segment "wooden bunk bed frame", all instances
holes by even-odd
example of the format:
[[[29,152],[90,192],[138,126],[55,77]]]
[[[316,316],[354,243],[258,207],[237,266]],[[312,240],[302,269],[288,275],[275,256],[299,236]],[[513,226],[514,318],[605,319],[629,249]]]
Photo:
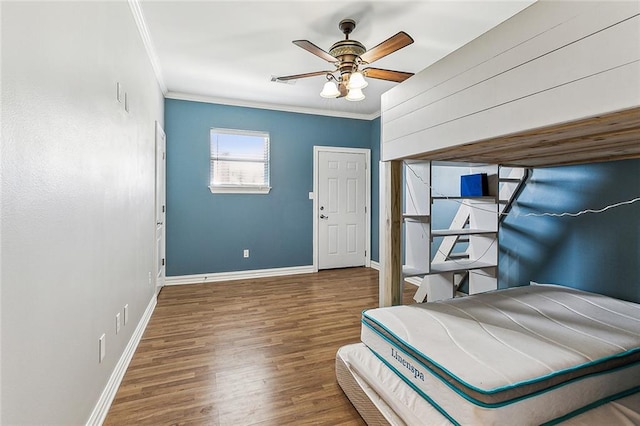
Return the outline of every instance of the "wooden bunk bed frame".
[[[564,2],[538,1],[513,17],[384,94],[382,98],[381,176],[385,186],[381,190],[381,242],[380,307],[401,304],[402,266],[401,262],[402,184],[402,161],[412,159],[498,164],[509,166],[540,167],[640,158],[640,3],[636,1]]]
[[[539,0],[518,14],[384,94],[382,100],[381,182],[380,307],[402,304],[402,262],[401,237],[402,225],[403,161],[412,160],[494,164],[524,167],[541,167],[640,158],[640,1],[580,1],[564,2]],[[387,379],[396,373],[374,382],[384,390],[389,400],[367,387],[367,380],[349,370],[349,363],[363,366],[364,371],[388,371],[378,368],[381,359],[362,343],[349,346],[355,355],[350,361],[338,352],[336,371],[338,382],[369,424],[402,424],[407,421],[395,416],[394,404],[405,396],[413,401],[415,388],[400,393]],[[422,413],[421,419],[436,424],[450,423],[429,402],[424,410],[402,414],[409,416]],[[635,393],[630,400],[618,402],[636,419],[640,419],[640,394]],[[602,415],[594,410],[586,413],[588,423]],[[410,343],[429,338],[415,332]],[[610,418],[610,405],[602,405],[605,418]],[[375,346],[379,341],[369,339],[369,345]],[[376,358],[371,361],[359,357],[369,356]],[[406,307],[396,307],[393,315]]]

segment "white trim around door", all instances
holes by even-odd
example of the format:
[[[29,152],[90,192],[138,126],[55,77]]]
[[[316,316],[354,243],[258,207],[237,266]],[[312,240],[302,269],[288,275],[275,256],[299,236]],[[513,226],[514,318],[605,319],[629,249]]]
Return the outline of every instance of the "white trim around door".
[[[345,153],[357,153],[365,155],[366,181],[365,197],[366,201],[365,234],[365,267],[371,267],[371,169],[371,154],[370,149],[323,146],[314,146],[313,165],[313,266],[314,272],[318,272],[319,268],[318,257],[319,233],[319,210],[318,199],[319,169],[318,165],[320,152]]]
[[[166,225],[165,221],[166,217],[166,134],[158,121],[155,121],[155,128],[156,163],[155,180],[155,217],[156,221],[155,230],[155,249],[154,254],[156,295],[165,284],[165,279],[166,267],[165,263],[166,243]]]

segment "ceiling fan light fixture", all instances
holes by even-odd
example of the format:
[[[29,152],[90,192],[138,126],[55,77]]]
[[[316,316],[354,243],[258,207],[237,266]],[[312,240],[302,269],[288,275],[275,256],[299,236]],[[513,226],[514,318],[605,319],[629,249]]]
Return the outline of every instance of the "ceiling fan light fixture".
[[[360,101],[365,99],[365,95],[363,93],[361,89],[350,89],[346,97],[347,100],[352,101]]]
[[[406,32],[401,31],[369,50],[360,42],[349,38],[349,34],[355,29],[356,24],[353,19],[343,19],[338,26],[346,38],[333,44],[328,52],[307,40],[293,40],[295,45],[332,64],[335,68],[329,71],[318,71],[279,77],[275,77],[275,81],[288,81],[303,78],[319,76],[324,74],[328,80],[319,95],[324,98],[339,98],[344,97],[350,101],[360,101],[365,99],[362,89],[368,86],[368,82],[364,77],[396,82],[401,82],[412,76],[412,73],[368,67],[372,63],[415,42]],[[367,65],[363,72],[359,71],[359,67]],[[333,76],[334,72],[339,77]]]
[[[358,71],[356,71],[350,75],[349,80],[347,87],[350,90],[358,89],[362,89],[368,86],[368,82],[364,79],[364,77],[362,73]]]
[[[340,92],[337,87],[334,81],[327,81],[324,85],[323,89],[320,94],[321,97],[326,98],[337,98],[340,94]]]

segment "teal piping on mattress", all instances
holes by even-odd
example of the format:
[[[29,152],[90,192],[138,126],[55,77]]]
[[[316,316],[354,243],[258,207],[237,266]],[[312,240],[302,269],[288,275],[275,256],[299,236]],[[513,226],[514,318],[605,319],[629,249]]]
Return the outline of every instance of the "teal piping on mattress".
[[[388,338],[378,333],[379,336],[401,352],[405,354],[428,371],[455,392],[468,401],[478,406],[485,408],[498,408],[536,396],[543,394],[579,380],[585,379],[591,377],[609,373],[632,367],[640,363],[637,362],[600,372],[596,372],[571,379],[566,381],[532,393],[497,403],[487,403],[476,399],[468,395],[453,385],[442,377],[440,375],[404,349]],[[369,324],[365,320],[360,321],[375,332],[376,330]],[[455,375],[451,374],[451,376],[460,382],[466,383],[458,379]],[[380,357],[373,349],[369,348],[376,356]],[[414,350],[416,350],[409,345],[406,346]],[[449,373],[449,371],[443,368],[441,369]],[[467,387],[477,389],[471,385]],[[399,373],[404,380],[405,376]],[[392,370],[398,374],[397,369]],[[435,365],[440,366],[434,362]]]
[[[640,386],[636,386],[636,387],[602,399],[565,415],[543,424],[540,426],[551,426],[556,425],[571,418],[579,415],[587,411],[595,408],[618,399],[640,392]]]
[[[377,358],[391,370],[408,385],[417,393],[452,423],[456,426],[460,426],[460,424],[453,418],[443,409],[434,401],[419,388],[402,375],[395,367],[388,363],[385,359],[380,356],[374,351],[368,348]]]
[[[379,327],[384,330],[416,353],[430,362],[446,373],[452,378],[466,387],[483,394],[490,395],[519,387],[544,381],[559,375],[568,373],[614,359],[631,355],[640,351],[640,347],[632,348],[620,353],[604,357],[599,359],[561,370],[531,379],[487,390],[479,388],[463,380],[441,365],[401,339],[381,323],[375,319],[367,315],[365,310],[362,316],[373,322]],[[572,379],[565,383],[569,383],[574,380],[612,371],[616,371],[621,368],[629,367],[639,363],[639,361],[630,364],[605,371],[592,373]],[[366,324],[363,318],[361,322]],[[371,329],[375,331],[375,329],[368,325]]]

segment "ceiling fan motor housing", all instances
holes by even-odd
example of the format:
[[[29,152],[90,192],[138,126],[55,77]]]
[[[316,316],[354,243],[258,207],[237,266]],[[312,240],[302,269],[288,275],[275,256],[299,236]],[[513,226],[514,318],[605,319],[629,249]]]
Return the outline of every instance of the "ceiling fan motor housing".
[[[342,40],[333,44],[330,49],[329,54],[333,56],[339,60],[338,67],[341,75],[355,71],[357,68],[356,61],[359,56],[366,52],[366,47],[356,40]]]
[[[349,40],[349,34],[356,28],[356,22],[352,19],[343,19],[338,26],[345,36],[345,39],[337,42],[332,45],[329,51],[330,55],[338,59],[337,67],[343,81],[347,81],[351,73],[357,70],[358,65],[356,62],[360,55],[366,52],[366,48],[363,44],[356,40]]]

